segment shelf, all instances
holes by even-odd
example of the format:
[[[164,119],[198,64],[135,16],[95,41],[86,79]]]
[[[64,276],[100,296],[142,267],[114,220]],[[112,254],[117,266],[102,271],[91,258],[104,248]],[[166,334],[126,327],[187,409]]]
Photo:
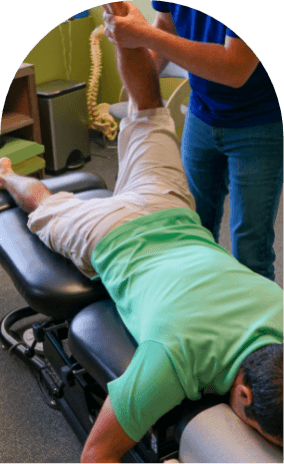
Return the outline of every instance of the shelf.
[[[34,65],[25,63],[22,63],[22,64],[16,74],[14,78],[14,79],[19,78],[23,77],[21,76],[26,76],[30,74],[34,74]]]
[[[34,156],[34,157],[29,159],[12,165],[13,169],[14,172],[20,175],[27,176],[33,174],[42,170],[45,168],[45,160],[42,158],[38,156]]]
[[[42,179],[44,178],[44,171],[45,165],[44,154],[45,148],[42,144],[39,118],[38,103],[36,91],[36,84],[33,64],[23,63],[16,73],[7,95],[2,116],[2,121],[0,116],[0,136],[6,139],[6,145],[2,146],[0,156],[8,156],[11,160],[13,165],[18,169],[18,173],[24,175],[35,175]]]
[[[2,139],[6,139],[6,143],[1,149],[0,153],[1,157],[7,157],[11,160],[12,164],[18,163],[22,161],[26,160],[35,156],[43,154],[45,150],[44,146],[35,142],[21,139],[7,136]]]
[[[30,125],[33,125],[34,121],[31,117],[27,115],[14,112],[8,112],[3,114],[2,122],[1,127],[1,134],[3,135],[5,134]]]

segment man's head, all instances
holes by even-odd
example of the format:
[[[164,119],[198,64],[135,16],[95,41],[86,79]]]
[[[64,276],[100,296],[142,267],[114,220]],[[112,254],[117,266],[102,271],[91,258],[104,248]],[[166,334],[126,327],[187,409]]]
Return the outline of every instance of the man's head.
[[[237,415],[249,425],[256,429],[262,435],[270,441],[280,446],[283,446],[283,345],[276,345],[269,345],[259,349],[248,356],[242,363],[238,374],[232,386],[230,394],[230,403],[232,408]]]

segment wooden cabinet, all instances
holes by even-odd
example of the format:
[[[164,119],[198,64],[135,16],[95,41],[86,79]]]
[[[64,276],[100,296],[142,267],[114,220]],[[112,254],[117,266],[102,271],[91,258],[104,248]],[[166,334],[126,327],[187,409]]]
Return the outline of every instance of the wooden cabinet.
[[[29,157],[29,158],[13,165],[15,172],[25,175],[35,175],[42,179],[44,176],[44,169],[45,165],[44,156],[44,148],[42,144],[39,118],[39,114],[34,69],[34,65],[23,63],[17,72],[11,85],[5,102],[1,124],[1,136],[10,135],[13,143],[13,138],[32,142],[33,148],[33,153],[36,152],[36,156]],[[1,157],[5,157],[5,145],[0,152]],[[11,151],[11,145],[8,150]]]

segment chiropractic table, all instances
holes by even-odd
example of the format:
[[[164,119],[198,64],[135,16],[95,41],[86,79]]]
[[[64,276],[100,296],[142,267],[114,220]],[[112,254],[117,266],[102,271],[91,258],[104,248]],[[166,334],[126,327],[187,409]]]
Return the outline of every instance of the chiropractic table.
[[[9,350],[9,354],[19,356],[36,374],[51,403],[59,408],[83,445],[90,431],[107,393],[107,383],[123,373],[133,357],[137,344],[122,322],[114,304],[100,281],[91,281],[78,271],[72,262],[48,249],[27,227],[27,214],[17,207],[7,191],[0,191],[0,262],[27,303],[26,307],[13,311],[2,319],[0,335],[3,347]],[[138,444],[123,457],[123,462],[161,462],[174,457],[182,462],[283,462],[283,450],[268,442],[238,418],[229,407],[227,398],[214,395],[204,395],[200,401],[184,400],[181,404],[157,421]],[[100,198],[113,195],[99,177],[82,172],[78,172],[42,181],[54,193],[61,191],[71,191],[83,199]],[[13,330],[14,323],[23,320],[30,321],[29,329],[22,334]],[[42,322],[32,323],[36,314],[42,315]]]

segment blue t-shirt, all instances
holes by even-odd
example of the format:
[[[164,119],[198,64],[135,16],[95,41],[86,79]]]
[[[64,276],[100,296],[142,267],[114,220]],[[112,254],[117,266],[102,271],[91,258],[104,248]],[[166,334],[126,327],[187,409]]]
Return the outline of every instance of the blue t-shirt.
[[[279,104],[274,88],[268,75],[262,64],[260,62],[257,67],[246,83],[242,87],[237,89],[201,78],[189,73],[190,84],[192,89],[190,101],[190,109],[193,114],[207,124],[218,127],[242,127],[274,122],[282,120]],[[209,43],[224,44],[226,35],[237,38],[239,37],[230,29],[215,19],[197,10],[173,3],[152,1],[153,8],[160,12],[171,13],[178,35],[189,40]]]

